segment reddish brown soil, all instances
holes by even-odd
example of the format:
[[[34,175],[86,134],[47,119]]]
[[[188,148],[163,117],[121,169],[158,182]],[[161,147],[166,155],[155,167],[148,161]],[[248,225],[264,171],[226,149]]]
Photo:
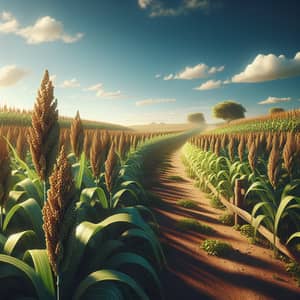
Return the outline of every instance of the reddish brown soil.
[[[218,217],[223,214],[223,211],[210,207],[208,198],[198,188],[194,187],[194,182],[186,176],[185,170],[180,158],[180,151],[175,151],[167,160],[168,166],[158,171],[156,184],[154,181],[151,190],[163,199],[164,205],[155,209],[161,233],[161,240],[165,250],[168,266],[162,275],[162,279],[167,299],[173,300],[178,299],[194,300],[207,299],[241,299],[245,300],[266,299],[300,299],[300,290],[294,281],[285,271],[284,263],[273,258],[272,251],[265,248],[250,244],[247,239],[231,227],[223,225],[219,222]],[[230,243],[235,251],[226,259],[207,255],[199,246],[202,241],[207,238],[218,239]],[[214,228],[217,232],[209,236],[193,232],[179,232],[176,227],[176,220],[186,217],[194,218]],[[182,198],[197,201],[199,207],[195,210],[182,208],[175,203]],[[183,178],[183,181],[169,180],[171,175],[177,175]]]

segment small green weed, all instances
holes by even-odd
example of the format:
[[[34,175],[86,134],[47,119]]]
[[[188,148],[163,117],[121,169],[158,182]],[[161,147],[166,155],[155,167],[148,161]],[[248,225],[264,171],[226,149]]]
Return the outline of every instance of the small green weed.
[[[225,208],[225,207],[219,199],[218,197],[214,196],[211,197],[209,202],[210,202],[211,207],[218,209],[224,210]]]
[[[182,176],[174,175],[172,175],[167,177],[169,178],[167,179],[178,182],[182,182],[185,181],[184,178],[180,177]]]
[[[177,205],[178,205],[185,208],[192,209],[196,209],[198,207],[197,202],[196,202],[192,200],[184,199],[180,199],[182,200],[177,201]]]
[[[181,231],[193,231],[204,234],[210,234],[214,232],[214,229],[211,227],[207,225],[201,223],[195,219],[191,218],[182,218],[184,219],[180,219],[177,223],[177,228]]]
[[[235,224],[235,226],[234,224],[232,228],[237,231],[240,231],[241,225],[239,224]]]
[[[223,224],[225,225],[232,226],[234,225],[234,216],[230,213],[227,212],[225,213],[219,217],[219,221]]]
[[[254,231],[255,231],[253,226],[249,224],[245,224],[240,227],[240,233],[248,238],[254,238]]]
[[[206,239],[208,240],[204,240],[201,245],[201,248],[205,251],[210,255],[222,257],[225,257],[230,254],[233,250],[232,246],[230,244],[216,240]]]
[[[297,262],[293,261],[286,264],[286,271],[291,274],[296,281],[299,287],[300,285],[300,266]]]

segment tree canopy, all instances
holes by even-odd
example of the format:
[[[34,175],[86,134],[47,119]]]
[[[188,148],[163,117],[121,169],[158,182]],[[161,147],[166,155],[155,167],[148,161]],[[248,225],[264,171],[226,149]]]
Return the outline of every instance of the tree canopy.
[[[204,113],[191,113],[193,114],[189,114],[187,118],[189,122],[194,123],[199,123],[197,124],[204,123],[205,123],[205,118],[203,114]]]
[[[274,114],[286,111],[282,108],[278,107],[274,107],[269,109],[269,114]]]
[[[241,104],[234,101],[229,100],[216,104],[213,108],[213,115],[214,117],[222,119],[228,122],[232,120],[241,118],[245,118],[245,114],[246,110]]]

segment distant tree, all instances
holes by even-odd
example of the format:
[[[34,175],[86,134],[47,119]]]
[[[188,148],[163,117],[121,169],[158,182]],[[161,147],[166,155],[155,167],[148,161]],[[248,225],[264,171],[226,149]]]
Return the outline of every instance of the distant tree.
[[[197,124],[205,123],[205,118],[203,114],[204,113],[192,113],[194,114],[189,114],[187,118],[190,123],[199,123]]]
[[[245,114],[246,110],[241,104],[234,101],[232,101],[228,100],[217,104],[213,107],[213,115],[214,117],[222,119],[228,122],[232,120],[241,118],[245,118]]]
[[[286,111],[282,108],[278,107],[274,107],[269,109],[269,114],[274,114]]]

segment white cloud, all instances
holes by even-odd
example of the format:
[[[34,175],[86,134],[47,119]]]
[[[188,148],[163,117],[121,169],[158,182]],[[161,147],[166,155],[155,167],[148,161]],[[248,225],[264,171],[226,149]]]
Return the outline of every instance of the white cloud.
[[[83,90],[88,91],[97,91],[101,89],[102,89],[103,85],[102,83],[98,83],[98,84],[93,85]]]
[[[189,80],[206,77],[209,70],[208,66],[205,64],[199,64],[192,67],[187,66],[182,72],[178,73],[175,77],[176,79]]]
[[[300,52],[298,52],[293,59],[288,59],[283,55],[275,56],[277,55],[271,54],[265,55],[261,54],[257,55],[253,61],[246,67],[244,71],[238,74],[233,76],[232,81],[238,83],[242,82],[246,82],[250,83],[267,81],[279,79],[290,77],[299,76],[300,74]]]
[[[61,41],[65,43],[73,43],[78,41],[83,37],[83,33],[76,33],[75,35],[71,35],[65,32],[63,23],[49,16],[45,16],[39,19],[32,25],[25,27],[21,27],[17,20],[11,13],[7,12],[2,12],[0,19],[0,32],[8,34],[11,33],[20,36],[25,39],[28,44],[38,44],[48,42]]]
[[[98,90],[96,94],[97,97],[105,98],[110,99],[120,98],[122,95],[121,91],[119,90],[111,92],[107,92],[103,90]]]
[[[102,83],[98,83],[96,84],[91,86],[83,90],[86,91],[92,91],[96,92],[96,96],[101,98],[112,99],[116,99],[120,98],[124,96],[121,92],[120,90],[109,92],[105,91]]]
[[[156,79],[161,78],[161,74],[156,74],[155,77]]]
[[[170,74],[164,77],[164,80],[178,79],[183,80],[190,80],[207,77],[218,72],[222,72],[224,70],[224,66],[216,67],[215,66],[211,67],[210,67],[203,63],[193,66],[189,66],[185,67],[182,71],[174,75]]]
[[[56,74],[52,74],[54,75],[50,75],[50,80],[52,83],[54,87],[55,85],[55,84],[57,76]]]
[[[170,80],[174,79],[174,75],[172,74],[170,74],[165,76],[164,75],[163,80],[167,80],[165,81]]]
[[[268,98],[258,103],[261,104],[273,104],[282,102],[286,102],[291,100],[291,97],[286,97],[282,98],[269,96]]]
[[[222,86],[222,81],[220,80],[214,81],[216,80],[209,80],[199,86],[193,89],[198,90],[209,90],[219,88]]]
[[[149,17],[177,16],[187,14],[192,11],[199,10],[203,10],[201,11],[207,12],[216,5],[213,5],[211,0],[182,0],[178,5],[174,7],[166,6],[162,0],[138,0],[138,4],[141,9],[149,9]]]
[[[176,102],[176,99],[172,98],[160,98],[156,99],[148,98],[150,99],[146,99],[139,101],[136,102],[136,106],[141,106],[157,104],[162,103],[171,103]]]
[[[20,30],[16,33],[26,39],[27,44],[37,44],[45,42],[51,42],[60,40],[66,43],[73,43],[77,41],[83,37],[83,33],[78,33],[72,36],[64,32],[64,28],[62,23],[48,16],[46,16],[37,20],[35,24],[31,26],[25,27]]]
[[[19,24],[15,17],[10,13],[5,11],[0,14],[0,32],[8,34],[9,33],[11,33],[16,32],[19,26]]]
[[[185,0],[184,3],[185,7],[188,9],[197,9],[199,8],[204,9],[208,9],[210,5],[210,1],[208,0]]]
[[[60,87],[65,88],[73,88],[80,87],[80,84],[76,78],[74,78],[70,80],[65,80],[61,85]]]
[[[219,66],[221,67],[211,67],[208,72],[210,74],[214,74],[218,72],[222,72],[223,71],[225,67],[223,66]]]
[[[145,9],[151,4],[152,0],[138,0],[138,5],[143,9]]]
[[[1,68],[0,69],[0,87],[5,87],[10,86],[15,84],[23,78],[28,74],[28,71],[25,70],[17,67],[16,65],[8,65]]]

